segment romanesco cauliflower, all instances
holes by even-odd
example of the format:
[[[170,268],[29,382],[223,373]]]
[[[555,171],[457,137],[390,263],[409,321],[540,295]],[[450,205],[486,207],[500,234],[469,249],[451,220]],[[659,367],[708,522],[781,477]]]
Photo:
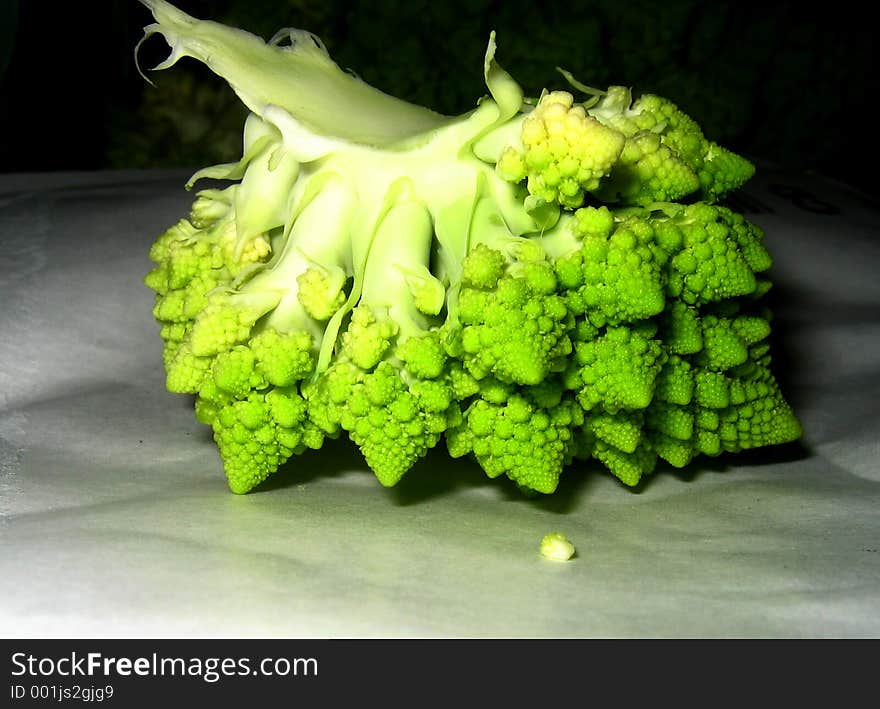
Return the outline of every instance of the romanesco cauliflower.
[[[572,90],[545,90],[533,100],[495,60],[495,36],[491,35],[483,65],[488,94],[463,116],[445,116],[384,94],[337,67],[317,38],[301,30],[284,30],[268,43],[246,32],[190,17],[162,0],[142,0],[156,18],[144,35],[162,34],[173,50],[160,69],[192,56],[226,79],[251,112],[244,127],[242,160],[197,171],[187,186],[208,178],[228,185],[197,192],[190,215],[159,236],[149,254],[156,266],[145,278],[154,295],[169,391],[194,395],[196,418],[212,428],[231,491],[246,494],[296,454],[344,434],[354,441],[382,485],[391,486],[442,440],[452,457],[472,456],[490,477],[505,476],[524,490],[550,494],[575,460],[595,459],[626,485],[635,485],[662,460],[680,468],[700,454],[710,456],[796,440],[802,431],[770,370],[769,314],[761,304],[771,263],[760,229],[718,202],[752,175],[752,163],[713,143],[671,101],[618,86],[597,92],[568,76]]]

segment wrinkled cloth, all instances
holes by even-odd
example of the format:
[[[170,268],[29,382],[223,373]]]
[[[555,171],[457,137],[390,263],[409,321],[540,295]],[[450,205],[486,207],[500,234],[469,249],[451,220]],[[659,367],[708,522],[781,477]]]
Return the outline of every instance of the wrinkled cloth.
[[[578,463],[566,472],[554,496],[526,499],[501,480],[489,480],[473,462],[451,459],[440,445],[392,490],[378,484],[351,443],[338,441],[297,458],[257,491],[242,497],[228,492],[210,430],[194,420],[191,398],[165,392],[158,327],[150,315],[154,296],[143,284],[151,241],[187,212],[193,195],[182,188],[189,172],[139,171],[0,175],[0,635],[7,637],[513,637],[880,637],[880,210],[871,199],[835,182],[761,167],[734,203],[765,232],[771,255],[774,369],[806,432],[801,443],[694,461],[684,472],[661,466],[633,491],[592,463]],[[550,562],[537,551],[544,533],[564,532],[578,550],[569,562]]]

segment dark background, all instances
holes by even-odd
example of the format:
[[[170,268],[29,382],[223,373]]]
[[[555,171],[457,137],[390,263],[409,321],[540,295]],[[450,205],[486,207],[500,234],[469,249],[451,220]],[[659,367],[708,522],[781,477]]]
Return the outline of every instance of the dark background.
[[[872,109],[878,85],[872,16],[858,5],[767,3],[615,0],[526,2],[479,0],[435,0],[342,2],[338,0],[178,0],[178,6],[196,16],[234,24],[268,39],[279,27],[296,26],[319,34],[337,62],[383,90],[447,113],[467,112],[484,92],[482,60],[490,29],[498,31],[498,59],[533,96],[545,86],[566,88],[555,67],[569,68],[582,82],[600,87],[615,83],[668,96],[702,125],[707,136],[755,160],[791,170],[821,173],[874,194],[878,136]],[[92,3],[0,0],[0,172],[117,168],[196,167],[238,158],[244,110],[227,86],[193,60],[183,60],[171,70],[150,75],[157,87],[147,85],[136,71],[132,52],[151,16],[136,0],[104,0]],[[144,67],[155,65],[168,52],[162,38],[146,41],[140,55]]]

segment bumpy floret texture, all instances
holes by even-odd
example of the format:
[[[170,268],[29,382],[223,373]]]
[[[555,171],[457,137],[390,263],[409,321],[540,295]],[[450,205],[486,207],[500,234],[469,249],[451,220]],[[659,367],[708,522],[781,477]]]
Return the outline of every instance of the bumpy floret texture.
[[[558,203],[565,207],[577,207],[583,204],[585,193],[597,189],[617,161],[625,142],[624,137],[620,132],[605,126],[588,114],[582,105],[573,105],[574,97],[566,91],[553,91],[542,96],[536,107],[523,122],[521,138],[523,145],[523,151],[508,146],[498,162],[499,175],[516,183],[526,178],[529,194],[548,203]]]
[[[471,458],[488,474],[531,493],[552,494],[566,471],[605,470],[630,487],[663,464],[680,469],[698,458],[795,441],[802,429],[771,370],[771,314],[764,303],[772,263],[761,229],[719,201],[752,175],[751,163],[705,138],[697,123],[666,99],[615,85],[578,103],[573,93],[555,89],[530,99],[496,61],[493,35],[483,64],[489,94],[464,116],[446,117],[380,93],[333,63],[322,44],[308,33],[287,29],[268,44],[246,33],[190,18],[161,0],[145,0],[157,21],[146,32],[163,34],[174,50],[163,68],[185,55],[210,63],[250,108],[240,162],[203,169],[189,183],[208,177],[232,183],[197,193],[190,214],[158,237],[149,254],[155,265],[144,281],[154,291],[168,390],[193,396],[198,420],[211,427],[231,491],[245,494],[280,469],[289,459],[343,435],[352,440],[381,484],[392,486],[442,442],[451,459]]]
[[[604,199],[624,203],[649,204],[654,201],[672,201],[695,194],[704,201],[714,202],[745,183],[754,173],[754,166],[749,161],[706,138],[698,124],[669,99],[648,93],[633,100],[631,89],[621,86],[611,86],[588,111],[605,124],[618,130],[626,136],[626,145],[620,165],[602,194]]]
[[[153,315],[162,326],[163,359],[169,370],[168,390],[180,393],[193,392],[191,368],[202,365],[193,361],[190,349],[185,347],[178,364],[174,364],[183,344],[187,341],[196,318],[206,306],[211,292],[232,282],[238,274],[255,264],[265,262],[272,249],[265,237],[256,238],[242,253],[236,253],[236,236],[230,195],[214,190],[204,190],[196,199],[188,219],[181,220],[157,238],[148,253],[155,266],[144,281],[156,294]]]
[[[481,244],[466,257],[459,300],[461,359],[466,369],[479,379],[490,374],[503,381],[524,385],[537,384],[544,380],[548,373],[571,352],[571,344],[567,334],[571,324],[571,317],[563,297],[557,293],[557,279],[552,265],[544,260],[522,263],[518,273],[504,272],[502,255]]]
[[[336,435],[342,428],[360,449],[366,462],[383,485],[392,486],[440,440],[457,408],[446,373],[446,357],[437,333],[428,333],[397,344],[396,328],[362,307],[355,310],[339,356],[321,378],[309,397],[313,420],[327,435]],[[393,348],[394,357],[384,356]]]

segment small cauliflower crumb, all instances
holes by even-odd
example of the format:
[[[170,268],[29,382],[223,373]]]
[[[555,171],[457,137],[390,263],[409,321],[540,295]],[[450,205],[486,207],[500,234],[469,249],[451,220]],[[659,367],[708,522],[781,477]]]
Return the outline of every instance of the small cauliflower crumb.
[[[541,539],[540,550],[542,555],[549,559],[557,561],[567,561],[571,559],[575,553],[575,548],[563,533],[556,532],[547,534]]]

